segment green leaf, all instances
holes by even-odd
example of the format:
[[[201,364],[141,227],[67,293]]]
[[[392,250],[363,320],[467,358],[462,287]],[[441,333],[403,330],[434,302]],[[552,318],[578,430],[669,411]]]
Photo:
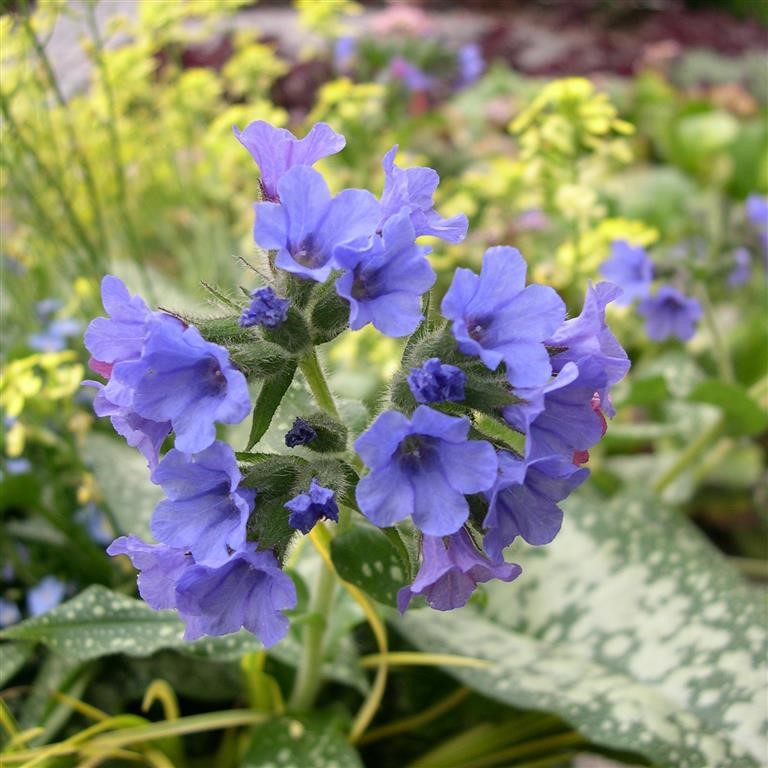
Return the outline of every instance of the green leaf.
[[[146,459],[137,451],[129,447],[120,439],[92,432],[86,439],[83,449],[83,456],[92,469],[95,477],[116,522],[120,529],[117,533],[132,533],[144,539],[150,539],[149,522],[152,512],[163,496],[162,489],[150,482]]]
[[[34,652],[34,648],[30,644],[14,643],[3,643],[0,647],[0,689],[4,688],[7,684],[21,669],[31,657]]]
[[[250,450],[261,439],[268,429],[281,402],[292,382],[296,371],[296,367],[294,363],[289,369],[274,378],[265,380],[255,404],[253,412],[252,424],[246,450]]]
[[[0,632],[0,638],[30,642],[40,642],[62,656],[72,660],[85,661],[120,652],[135,657],[144,657],[164,648],[182,649],[188,653],[223,660],[237,658],[246,651],[261,649],[261,644],[253,635],[243,632],[220,638],[207,638],[190,643],[183,640],[183,624],[174,611],[154,611],[146,603],[112,591],[99,584],[88,588],[77,596],[43,615],[25,620]]]
[[[354,527],[333,539],[331,546],[331,553],[334,564],[341,578],[357,586],[382,603],[396,606],[397,591],[405,585],[411,566],[402,554],[403,549],[395,547],[386,535],[379,529],[366,523],[356,521]]]
[[[736,384],[713,379],[699,383],[689,397],[691,401],[711,404],[719,407],[724,414],[727,433],[733,435],[754,435],[758,434],[768,427],[768,413],[758,405],[744,388]]]
[[[358,753],[347,741],[339,726],[338,720],[320,716],[298,719],[284,717],[271,720],[253,731],[252,739],[239,768],[265,768],[269,766],[305,766],[315,768],[364,768]]]
[[[523,576],[513,584],[488,584],[486,605],[452,612],[411,611],[394,625],[423,651],[456,653],[490,660],[490,669],[446,668],[447,672],[486,695],[513,706],[554,712],[597,745],[640,753],[656,764],[678,768],[755,768],[763,763],[766,725],[764,714],[767,642],[762,601],[693,526],[676,511],[660,506],[657,500],[622,496],[609,501],[578,495],[567,504],[564,528],[553,544],[539,549],[515,544],[507,558],[523,565]]]

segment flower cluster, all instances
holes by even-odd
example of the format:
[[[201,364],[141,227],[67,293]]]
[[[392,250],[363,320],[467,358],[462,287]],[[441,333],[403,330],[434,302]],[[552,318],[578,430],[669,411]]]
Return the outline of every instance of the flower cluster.
[[[702,313],[701,306],[697,300],[686,296],[673,286],[665,284],[658,287],[655,294],[651,294],[655,266],[643,248],[633,246],[625,241],[615,241],[612,245],[610,258],[603,263],[600,269],[602,276],[624,289],[624,294],[616,303],[627,305],[639,299],[638,312],[646,319],[646,333],[653,341],[663,341],[672,337],[688,342],[693,336]]]
[[[534,546],[550,542],[563,522],[559,503],[585,479],[589,449],[601,439],[612,411],[609,389],[628,371],[629,359],[605,323],[605,307],[622,293],[608,282],[589,286],[581,315],[567,320],[565,304],[551,287],[526,284],[526,262],[516,249],[505,246],[487,249],[479,273],[458,268],[439,308],[444,319],[424,316],[423,299],[437,280],[419,236],[430,235],[456,244],[466,236],[467,217],[442,218],[432,200],[440,179],[433,169],[395,166],[396,146],[383,158],[384,186],[380,199],[365,189],[344,189],[334,196],[313,163],[341,150],[346,141],[325,124],[317,124],[304,139],[258,121],[236,134],[261,169],[261,200],[255,204],[254,240],[268,252],[272,280],[250,292],[245,307],[224,302],[228,316],[198,319],[152,311],[114,276],[103,279],[102,298],[109,317],[94,319],[84,335],[93,368],[107,383],[85,382],[97,390],[93,407],[148,460],[151,480],[165,492],[149,523],[156,544],[125,534],[111,544],[108,553],[127,555],[139,571],[138,586],[143,599],[155,609],[175,609],[185,622],[187,639],[249,629],[267,646],[281,639],[289,624],[283,612],[296,606],[296,589],[281,565],[291,540],[324,520],[339,521],[342,505],[353,506],[377,527],[415,526],[422,540],[414,581],[401,589],[397,604],[404,611],[417,595],[439,611],[464,606],[479,582],[516,579],[521,567],[504,561],[504,550],[518,535]],[[288,454],[248,453],[260,440],[298,368],[308,377],[318,375],[314,346],[369,323],[388,337],[410,336],[400,372],[393,378],[388,403],[353,445],[367,471],[359,478],[359,461],[348,456],[347,430],[326,397],[317,397],[324,411],[297,413],[285,440]],[[261,382],[247,451],[237,453],[217,435],[217,424],[239,424],[252,410],[248,381]],[[520,435],[518,451],[477,420],[477,415]]]

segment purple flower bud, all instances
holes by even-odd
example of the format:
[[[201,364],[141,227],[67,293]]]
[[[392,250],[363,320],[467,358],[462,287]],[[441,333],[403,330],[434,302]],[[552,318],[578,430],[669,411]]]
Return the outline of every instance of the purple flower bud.
[[[290,526],[306,535],[320,519],[329,519],[338,522],[338,508],[335,498],[335,492],[318,484],[317,478],[313,478],[308,491],[298,495],[284,505],[291,513],[288,520]]]
[[[277,296],[271,286],[264,286],[251,292],[252,300],[248,308],[243,311],[239,323],[240,327],[248,327],[256,325],[262,325],[268,328],[277,328],[285,321],[290,303],[290,299],[284,299]]]
[[[456,402],[464,400],[465,373],[458,367],[446,364],[442,364],[438,358],[430,358],[419,367],[413,368],[407,378],[409,387],[416,401],[423,404],[450,401]]]
[[[285,437],[285,442],[286,446],[292,448],[298,446],[306,445],[312,442],[317,436],[316,432],[309,423],[299,417],[296,417],[293,425]]]

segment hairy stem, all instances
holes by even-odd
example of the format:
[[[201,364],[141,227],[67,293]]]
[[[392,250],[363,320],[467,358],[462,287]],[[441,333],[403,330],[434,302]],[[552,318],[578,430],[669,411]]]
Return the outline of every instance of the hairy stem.
[[[318,359],[316,348],[314,347],[299,361],[299,366],[310,388],[315,399],[320,407],[331,415],[340,420],[339,414],[331,392],[324,374]]]
[[[322,664],[323,643],[327,624],[326,618],[329,614],[332,606],[335,586],[335,574],[324,561],[320,565],[320,572],[310,605],[310,611],[313,615],[311,620],[304,626],[302,638],[302,654],[289,703],[291,709],[299,711],[309,710],[313,704],[322,682],[321,668]]]

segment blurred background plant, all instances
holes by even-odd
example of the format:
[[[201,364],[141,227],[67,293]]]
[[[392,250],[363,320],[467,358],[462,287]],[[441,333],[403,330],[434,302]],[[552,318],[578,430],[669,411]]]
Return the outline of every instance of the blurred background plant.
[[[618,241],[643,250],[657,284],[674,285],[703,309],[691,341],[648,339],[643,317],[631,306],[609,309],[610,322],[633,360],[633,371],[616,398],[617,417],[591,458],[592,492],[572,507],[598,522],[570,544],[585,560],[622,535],[633,553],[676,567],[672,547],[703,531],[721,553],[698,541],[685,558],[692,573],[738,592],[731,608],[744,607],[735,568],[755,580],[766,581],[766,437],[768,390],[765,268],[768,225],[768,86],[760,22],[695,12],[672,0],[663,12],[578,1],[552,7],[517,1],[507,17],[480,3],[457,21],[490,18],[484,28],[468,23],[466,36],[451,34],[432,6],[394,4],[374,11],[349,1],[298,0],[271,24],[244,0],[137,2],[129,14],[104,13],[105,3],[50,1],[8,4],[0,18],[2,246],[2,500],[0,624],[17,628],[2,647],[2,683],[15,682],[0,709],[14,765],[23,750],[76,734],[91,721],[119,730],[110,740],[94,731],[75,765],[140,758],[150,765],[263,765],[259,742],[283,749],[299,721],[271,720],[272,740],[257,730],[252,741],[235,729],[284,715],[282,700],[298,651],[298,633],[266,655],[245,638],[183,647],[176,628],[132,601],[134,577],[104,556],[104,543],[125,532],[143,533],[158,494],[146,481],[144,463],[96,422],[81,387],[86,360],[79,336],[87,318],[100,314],[97,283],[106,271],[119,275],[155,305],[182,309],[205,300],[201,281],[231,289],[258,280],[237,258],[253,256],[251,206],[257,195],[256,169],[231,131],[259,118],[301,134],[320,119],[347,136],[347,150],[318,164],[333,187],[382,188],[381,156],[399,142],[398,164],[433,166],[441,175],[436,207],[443,215],[468,214],[471,234],[459,247],[431,241],[441,292],[457,264],[477,268],[487,245],[513,243],[530,261],[531,279],[555,286],[578,315],[587,280],[598,280]],[[638,764],[671,764],[664,751],[621,736],[610,702],[600,701],[608,736],[563,704],[540,704],[534,684],[516,698],[479,672],[444,669],[395,673],[375,727],[357,742],[370,765],[446,766],[448,753],[463,766],[567,765],[585,748]],[[474,606],[511,649],[538,641],[567,641],[582,609],[595,639],[594,663],[616,660],[598,644],[623,637],[632,653],[666,654],[634,626],[604,636],[605,607],[588,581],[580,594],[591,606],[559,605],[546,586],[565,556],[532,553],[530,587],[481,594]],[[300,723],[307,756],[325,737],[342,765],[356,765],[342,734],[357,703],[372,689],[358,655],[382,650],[357,601],[340,589],[325,657],[329,709]],[[342,335],[324,354],[345,415],[360,423],[379,397],[403,350],[397,341],[362,331]],[[78,31],[86,67],[82,87],[66,87],[50,41],[62,23]],[[722,737],[732,704],[714,667],[705,704],[692,694],[687,708]],[[393,649],[462,652],[437,641],[417,619],[394,624]],[[557,48],[548,36],[587,12],[593,38]],[[619,522],[634,496],[651,485],[656,494],[634,521],[636,536]],[[23,621],[91,586],[100,584],[53,613],[58,634]],[[295,623],[314,621],[306,599],[312,568],[297,553],[295,570],[304,595]],[[518,36],[535,29],[560,55],[536,61]],[[197,714],[247,703],[206,720],[212,731],[181,743],[179,736],[195,732]],[[161,702],[165,721],[142,742],[152,702]],[[611,560],[614,578],[641,593],[643,585]],[[696,592],[684,578],[669,577],[677,597]],[[729,598],[723,586],[709,596],[718,611]],[[118,617],[94,630],[96,609]],[[752,630],[734,622],[733,647]],[[467,627],[446,622],[444,635],[460,637]],[[287,42],[272,31],[283,24],[295,33]],[[366,588],[362,574],[347,570],[344,578]],[[504,672],[525,679],[526,666]]]

